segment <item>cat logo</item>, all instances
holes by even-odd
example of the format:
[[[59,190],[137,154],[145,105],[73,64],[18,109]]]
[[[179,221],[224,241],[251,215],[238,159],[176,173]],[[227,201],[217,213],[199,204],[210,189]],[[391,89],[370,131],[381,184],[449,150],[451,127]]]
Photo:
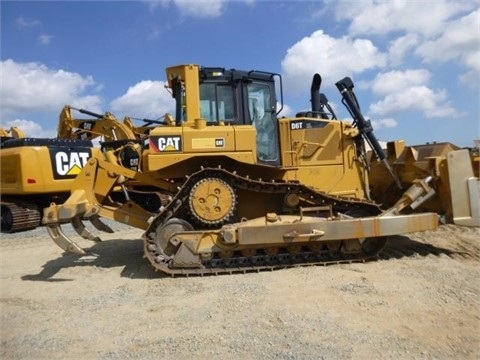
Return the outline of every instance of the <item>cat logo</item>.
[[[150,138],[150,146],[157,152],[177,152],[182,151],[182,140],[181,136],[155,136]]]
[[[91,156],[91,151],[87,149],[81,151],[77,151],[61,149],[52,149],[51,154],[52,166],[54,174],[54,178],[57,179],[73,178],[77,176],[82,170]]]

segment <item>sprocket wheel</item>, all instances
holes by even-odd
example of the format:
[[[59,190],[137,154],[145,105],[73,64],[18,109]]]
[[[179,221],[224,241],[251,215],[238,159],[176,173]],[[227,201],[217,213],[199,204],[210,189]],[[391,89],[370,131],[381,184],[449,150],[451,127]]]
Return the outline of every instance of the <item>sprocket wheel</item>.
[[[191,189],[189,199],[189,209],[195,220],[206,225],[218,225],[226,223],[233,215],[236,205],[236,196],[232,187],[226,181],[214,177],[210,177],[199,180]]]

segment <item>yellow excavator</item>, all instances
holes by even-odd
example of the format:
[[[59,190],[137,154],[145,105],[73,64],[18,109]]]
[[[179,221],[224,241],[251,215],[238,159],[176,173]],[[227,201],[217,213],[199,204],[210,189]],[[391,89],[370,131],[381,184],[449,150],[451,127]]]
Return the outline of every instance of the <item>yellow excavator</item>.
[[[136,127],[129,117],[122,123],[110,112],[100,115],[87,110],[75,108],[67,105],[62,110],[59,117],[57,138],[52,139],[27,137],[26,132],[16,126],[9,129],[0,128],[0,142],[1,212],[1,232],[15,232],[31,230],[41,224],[41,211],[52,202],[63,202],[69,197],[71,183],[82,168],[92,156],[98,157],[104,147],[117,146],[128,141],[136,141],[140,142],[149,131],[148,126],[152,123],[146,123],[141,127]],[[83,236],[90,238],[97,238],[78,220],[74,224],[75,229]],[[95,227],[111,232],[110,228],[100,222],[97,217],[90,217]],[[76,118],[73,114],[74,110],[92,117],[85,119]],[[102,138],[101,146],[94,146],[92,140]]]
[[[365,142],[369,144],[397,186],[402,186],[366,120],[356,115],[353,122],[337,119],[324,95],[320,93],[321,77],[315,73],[311,88],[311,110],[299,113],[294,117],[278,117],[277,102],[283,104],[282,78],[279,74],[255,70],[247,71],[186,64],[167,68],[166,73],[169,87],[176,104],[175,116],[169,121],[150,129],[145,142],[129,141],[104,147],[102,154],[92,156],[72,183],[70,196],[63,204],[53,203],[44,210],[43,221],[51,237],[63,250],[82,254],[86,251],[64,234],[60,225],[92,217],[104,217],[145,230],[143,238],[145,255],[155,269],[173,275],[233,273],[300,265],[362,261],[376,256],[385,244],[388,236],[438,228],[438,216],[435,212],[408,214],[401,213],[414,204],[418,204],[432,196],[431,176],[416,180],[390,208],[384,209],[369,199],[368,169]],[[336,84],[347,107],[352,110],[355,104],[352,81],[346,77]]]

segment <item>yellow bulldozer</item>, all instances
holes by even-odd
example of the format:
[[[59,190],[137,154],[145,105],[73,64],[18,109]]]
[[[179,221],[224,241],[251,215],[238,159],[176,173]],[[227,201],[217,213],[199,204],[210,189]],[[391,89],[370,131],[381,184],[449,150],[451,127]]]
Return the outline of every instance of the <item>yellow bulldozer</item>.
[[[402,214],[413,204],[419,204],[432,196],[431,176],[419,179],[388,209],[383,209],[369,198],[368,168],[365,141],[370,144],[379,160],[397,185],[401,184],[366,120],[356,115],[353,122],[338,120],[320,90],[321,76],[315,73],[311,88],[311,110],[299,113],[294,117],[278,117],[277,102],[283,104],[282,77],[278,74],[255,70],[246,71],[186,64],[167,68],[166,73],[169,87],[176,104],[175,115],[168,121],[150,129],[144,141],[128,141],[104,147],[102,152],[91,157],[72,183],[70,197],[63,203],[53,203],[43,211],[43,221],[51,237],[63,250],[82,254],[86,251],[64,234],[60,226],[69,222],[76,224],[91,217],[104,217],[145,230],[143,237],[145,255],[155,269],[173,275],[244,272],[307,264],[352,262],[375,257],[385,244],[387,236],[437,228],[439,221],[436,212]],[[336,83],[343,99],[350,108],[355,102],[353,84],[348,77]]]

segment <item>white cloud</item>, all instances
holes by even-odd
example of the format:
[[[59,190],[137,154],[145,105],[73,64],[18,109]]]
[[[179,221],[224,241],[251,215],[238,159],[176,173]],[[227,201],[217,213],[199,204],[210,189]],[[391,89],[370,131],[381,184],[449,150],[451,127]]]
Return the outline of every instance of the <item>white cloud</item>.
[[[367,34],[378,34],[383,35],[397,31],[402,31],[408,33],[416,33],[428,37],[443,32],[446,25],[449,20],[464,12],[478,7],[478,1],[445,0],[425,1],[420,1],[398,0],[393,1],[371,0],[364,0],[356,2],[350,0],[330,1],[333,6],[337,19],[351,21],[349,28],[349,33],[354,35]]]
[[[54,37],[51,35],[45,34],[41,34],[39,37],[39,41],[42,45],[46,45],[50,44],[51,40]]]
[[[402,112],[413,112],[418,111],[422,112],[425,117],[429,118],[453,116],[460,113],[451,106],[447,99],[447,92],[444,90],[433,90],[427,87],[432,75],[427,69],[411,69],[404,71],[392,71],[377,75],[371,85],[372,92],[385,98],[370,105],[370,110],[372,114],[382,115],[391,114]]]
[[[175,4],[183,15],[202,17],[217,17],[222,14],[222,10],[226,1],[224,0],[174,0]]]
[[[418,111],[422,112],[424,116],[428,118],[445,117],[458,115],[458,113],[450,104],[447,100],[447,95],[446,90],[434,91],[424,85],[419,85],[403,89],[387,95],[384,99],[370,105],[370,110],[372,114],[384,115],[401,112],[411,112]]]
[[[66,103],[78,107],[83,106],[95,111],[100,108],[101,98],[95,95],[82,95],[88,88],[94,86],[95,82],[91,76],[84,77],[79,74],[65,71],[51,69],[42,64],[32,62],[28,63],[17,63],[11,59],[0,62],[0,76],[2,80],[0,87],[0,95],[2,119],[6,115],[13,116],[22,111],[46,111],[59,112]]]
[[[422,56],[426,62],[446,62],[452,60],[459,60],[461,64],[470,69],[480,73],[480,55],[479,28],[480,10],[476,10],[465,16],[452,22],[448,23],[441,35],[434,39],[426,42],[419,46],[416,53]]]
[[[222,13],[227,0],[147,0],[148,3],[151,9],[154,9],[159,6],[167,7],[171,5],[176,6],[181,14],[187,16],[195,17],[212,18],[220,16]],[[248,4],[252,1],[247,1]]]
[[[41,23],[39,20],[37,20],[31,19],[20,16],[15,20],[17,27],[22,28],[27,28],[34,27],[42,24]]]
[[[293,116],[293,110],[289,105],[285,104],[283,104],[283,108],[277,116],[280,117],[288,117]],[[277,104],[277,112],[280,108],[281,105],[278,101]]]
[[[392,128],[397,126],[399,124],[398,123],[395,119],[391,118],[383,118],[385,119],[381,119],[371,120],[371,123],[374,130],[378,130],[384,128]]]
[[[310,84],[313,75],[316,71],[322,76],[323,82],[326,86],[333,86],[334,83],[348,74],[360,73],[366,70],[384,66],[386,62],[386,56],[379,51],[370,40],[364,39],[353,39],[348,37],[334,38],[326,34],[321,29],[315,32],[310,36],[304,38],[288,49],[285,57],[282,62],[285,82],[288,83],[286,88],[293,92],[302,89],[307,89],[306,84]]]
[[[480,12],[479,8],[480,0],[442,0],[413,2],[406,0],[387,1],[375,0],[367,0],[356,2],[346,0],[329,1],[335,12],[337,19],[349,21],[349,33],[354,36],[365,35],[373,35],[402,34],[390,42],[389,54],[390,64],[396,66],[402,64],[406,53],[416,47],[415,54],[421,57],[424,62],[431,63],[435,62],[440,63],[451,61],[456,61],[466,68],[470,75],[480,77],[480,50],[478,35]],[[460,80],[466,78],[466,74],[459,74]]]
[[[111,102],[110,107],[114,113],[120,113],[124,116],[127,115],[133,117],[137,117],[155,119],[159,118],[168,112],[170,113],[174,112],[175,103],[169,92],[165,88],[166,83],[161,81],[144,80],[129,88],[125,94],[116,99]]]
[[[44,130],[41,125],[35,122],[30,120],[20,119],[16,119],[14,120],[6,121],[2,126],[9,129],[12,127],[17,127],[24,131],[28,137],[47,138],[52,138],[57,136],[56,131],[52,130]]]
[[[390,43],[388,53],[389,62],[391,66],[397,66],[402,64],[405,57],[409,51],[419,44],[419,37],[415,34],[411,33],[404,36],[397,38]]]
[[[373,92],[378,95],[386,95],[395,92],[403,91],[406,89],[428,83],[431,78],[431,75],[429,71],[424,69],[417,69],[409,70],[411,69],[404,71],[391,71],[386,73],[382,73],[376,76],[371,86]]]

